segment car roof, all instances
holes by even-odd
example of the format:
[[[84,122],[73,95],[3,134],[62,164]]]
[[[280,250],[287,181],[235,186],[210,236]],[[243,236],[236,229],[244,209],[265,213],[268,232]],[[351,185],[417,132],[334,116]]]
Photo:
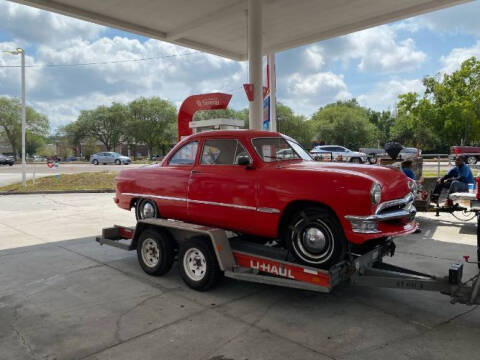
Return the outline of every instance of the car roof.
[[[239,130],[216,130],[206,131],[195,134],[188,137],[189,140],[200,138],[214,138],[223,137],[244,138],[248,139],[260,137],[286,137],[282,134],[277,132],[258,130],[237,129]]]

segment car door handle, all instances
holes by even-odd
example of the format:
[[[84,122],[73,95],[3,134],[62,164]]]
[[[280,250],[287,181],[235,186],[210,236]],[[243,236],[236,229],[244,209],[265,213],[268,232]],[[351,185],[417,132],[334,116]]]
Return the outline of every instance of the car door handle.
[[[198,173],[202,173],[200,171],[196,170],[191,170],[192,175],[193,174]]]

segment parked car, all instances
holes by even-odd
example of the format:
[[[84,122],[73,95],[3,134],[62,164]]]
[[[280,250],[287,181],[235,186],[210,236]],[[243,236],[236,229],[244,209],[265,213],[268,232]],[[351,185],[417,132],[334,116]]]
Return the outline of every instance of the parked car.
[[[400,152],[397,158],[397,159],[402,160],[408,159],[409,158],[421,156],[422,151],[419,149],[412,147],[404,147]]]
[[[75,156],[68,156],[70,157],[66,157],[65,156],[64,161],[68,162],[77,161],[79,160],[79,158]]]
[[[127,165],[131,163],[131,159],[128,157],[115,152],[102,152],[94,154],[90,157],[90,162],[95,165],[104,164],[115,164],[119,165],[123,164]]]
[[[199,132],[182,140],[167,155],[161,163],[138,168],[121,171],[116,179],[117,185],[114,201],[121,208],[128,210],[134,208],[137,219],[160,217],[227,229],[268,239],[278,239],[281,246],[288,247],[299,262],[313,266],[326,267],[343,259],[348,245],[362,247],[383,241],[388,237],[408,234],[416,230],[414,203],[415,183],[398,171],[376,166],[314,161],[310,155],[295,140],[279,133],[249,130]]]
[[[15,158],[11,156],[1,155],[0,156],[0,165],[7,165],[11,166],[15,164]]]
[[[456,157],[461,155],[465,157],[466,161],[469,165],[473,165],[477,163],[477,162],[480,158],[480,147],[472,146],[451,146],[450,148],[450,152],[449,159],[454,161]]]
[[[361,148],[360,147],[359,152],[364,153],[367,155],[367,161],[371,164],[375,164],[377,161],[377,157],[386,156],[386,153],[384,149],[380,148]]]
[[[331,153],[334,160],[340,160],[345,162],[360,163],[365,163],[369,157],[365,153],[357,152],[352,151],[342,146],[330,145],[317,145],[309,152],[313,155]]]

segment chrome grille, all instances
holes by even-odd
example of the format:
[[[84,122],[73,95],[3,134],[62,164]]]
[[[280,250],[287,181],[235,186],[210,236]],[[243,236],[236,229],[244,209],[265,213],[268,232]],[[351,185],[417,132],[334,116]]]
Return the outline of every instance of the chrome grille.
[[[397,212],[403,210],[410,212],[412,210],[414,199],[413,193],[408,193],[404,198],[387,201],[379,204],[375,212],[376,215],[387,215],[390,213]]]

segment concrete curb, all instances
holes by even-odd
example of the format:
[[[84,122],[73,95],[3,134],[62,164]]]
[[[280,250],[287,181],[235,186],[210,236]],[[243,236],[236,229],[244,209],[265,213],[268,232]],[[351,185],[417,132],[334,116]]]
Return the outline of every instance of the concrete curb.
[[[62,191],[46,190],[42,191],[22,192],[0,192],[0,196],[5,195],[20,195],[41,194],[59,194],[80,193],[115,193],[115,190],[112,190],[109,189],[105,190],[68,190]]]

